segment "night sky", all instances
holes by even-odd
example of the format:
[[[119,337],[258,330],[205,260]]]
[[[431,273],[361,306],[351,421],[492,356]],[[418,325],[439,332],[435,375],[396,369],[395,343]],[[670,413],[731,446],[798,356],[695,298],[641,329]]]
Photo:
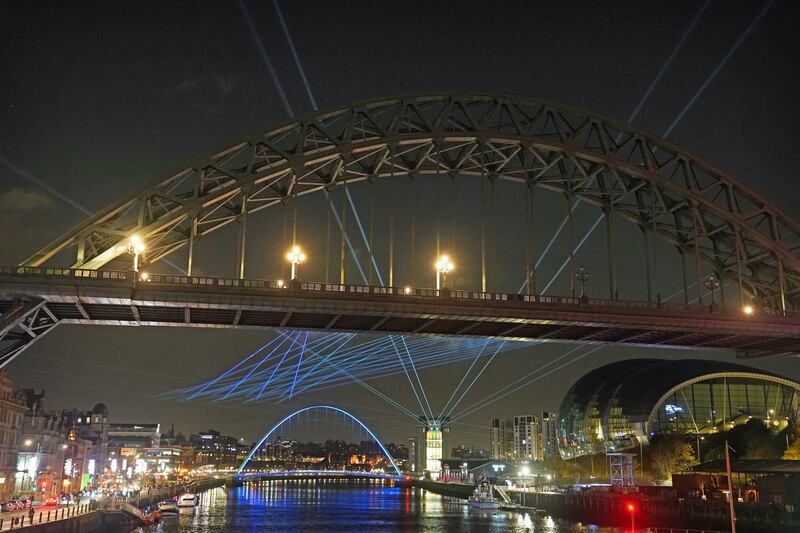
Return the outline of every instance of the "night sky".
[[[194,158],[290,119],[239,2],[3,2],[0,8],[0,265],[19,263],[86,217]],[[393,94],[444,91],[489,91],[533,96],[583,107],[622,121],[628,118],[704,2],[318,2],[282,0],[281,8],[320,109]],[[794,170],[800,166],[800,74],[800,45],[794,1],[712,1],[632,123],[661,135],[696,95],[668,139],[726,170],[792,216],[800,219],[800,196]],[[156,421],[186,433],[209,428],[254,440],[279,416],[316,401],[330,402],[357,413],[386,440],[404,440],[414,432],[409,420],[356,384],[302,396],[281,404],[162,400],[157,395],[211,379],[265,342],[267,332],[192,329],[61,326],[7,367],[18,387],[46,388],[51,408],[90,408],[97,402],[107,403],[112,421]],[[453,428],[454,443],[488,445],[486,418],[555,410],[568,387],[584,372],[608,362],[635,357],[710,357],[733,361],[733,354],[607,347],[472,415]],[[313,111],[272,2],[245,2],[244,6],[297,116]],[[549,344],[499,356],[464,401],[468,405],[569,349],[569,345]],[[264,215],[261,250],[249,271],[255,276],[277,275],[281,215]],[[424,371],[421,376],[433,405],[445,402],[469,362]],[[201,272],[232,276],[235,260],[224,244],[209,240]],[[415,401],[404,375],[397,375],[370,383],[412,409]],[[325,223],[312,201],[297,207],[310,248],[320,254],[313,228]],[[746,363],[800,381],[800,360],[772,358]],[[543,241],[565,215],[540,199]],[[698,96],[699,91],[744,32],[766,7],[762,17]],[[521,280],[508,273],[497,273],[498,289],[511,291]],[[497,248],[514,247],[500,223]],[[389,201],[385,187],[376,183],[376,202]],[[543,263],[550,274],[562,260],[556,256]],[[641,253],[637,244],[621,252],[627,259]],[[363,214],[366,191],[353,188]],[[591,244],[581,259],[594,270]],[[552,290],[563,295],[568,286],[562,278]],[[465,272],[454,283],[474,286]],[[474,191],[463,188],[464,201],[474,200]],[[580,223],[597,216],[587,207]],[[422,202],[420,210],[429,215],[434,206]],[[308,276],[319,279],[319,260]],[[463,244],[461,258],[475,251]],[[512,193],[499,190],[500,203]],[[630,275],[642,274],[634,263]]]

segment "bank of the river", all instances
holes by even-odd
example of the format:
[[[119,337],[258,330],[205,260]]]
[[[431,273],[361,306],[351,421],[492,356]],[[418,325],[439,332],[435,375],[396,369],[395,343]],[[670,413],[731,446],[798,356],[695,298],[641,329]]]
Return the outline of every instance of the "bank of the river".
[[[630,516],[626,505],[632,502],[635,506],[637,518],[641,527],[693,529],[711,531],[726,531],[730,529],[728,503],[721,501],[667,501],[638,494],[606,493],[587,494],[547,493],[506,491],[509,497],[523,507],[541,510],[552,516],[576,522],[623,528],[630,527]],[[741,533],[773,532],[778,533],[795,533],[800,531],[800,513],[790,513],[768,505],[756,504],[736,504],[737,531]],[[412,480],[407,484],[440,494],[465,498],[471,494],[472,486],[465,484],[443,483],[428,480]]]

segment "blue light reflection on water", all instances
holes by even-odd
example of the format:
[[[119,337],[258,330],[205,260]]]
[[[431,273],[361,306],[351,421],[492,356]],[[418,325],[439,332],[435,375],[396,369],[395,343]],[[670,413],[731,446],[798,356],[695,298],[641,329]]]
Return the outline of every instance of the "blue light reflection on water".
[[[465,505],[451,502],[438,495],[416,489],[400,489],[382,481],[275,481],[251,484],[231,489],[215,489],[202,494],[199,506],[194,510],[183,510],[179,518],[171,518],[152,528],[141,528],[134,531],[142,533],[239,533],[260,531],[301,532],[346,532],[350,533],[425,532],[439,533],[460,532],[511,532],[564,533],[587,530],[546,518],[537,518],[524,512],[488,511],[471,510]]]

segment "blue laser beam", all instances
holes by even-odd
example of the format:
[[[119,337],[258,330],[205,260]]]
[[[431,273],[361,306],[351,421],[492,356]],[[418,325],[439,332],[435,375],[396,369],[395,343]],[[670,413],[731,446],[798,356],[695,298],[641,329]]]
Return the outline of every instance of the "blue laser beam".
[[[305,352],[308,336],[308,332],[306,332],[303,343],[301,352],[298,359],[298,363],[295,372],[294,378],[289,395],[290,400],[293,395],[295,386],[297,381],[297,377],[299,373],[301,362],[302,364],[303,353]]]
[[[370,244],[360,219],[356,206],[348,189],[344,189],[352,211],[355,216],[355,218],[357,225],[374,268],[381,286],[383,286],[384,282]]]
[[[279,345],[277,346],[264,358],[262,360],[258,365],[253,366],[253,368],[233,386],[223,398],[223,399],[227,399],[233,392],[237,386],[244,382],[260,365],[262,363],[269,359],[273,353],[285,343],[289,336],[284,336],[281,341]]]
[[[628,124],[632,123],[638,115],[647,100],[671,64],[689,36],[695,28],[712,1],[707,0],[696,13],[656,75],[651,82],[640,100],[632,112],[627,119]],[[556,239],[561,234],[569,219],[569,215],[563,219],[561,223],[537,261],[535,268],[538,268],[539,264],[545,256]],[[528,273],[526,278],[518,291],[521,294],[530,281],[532,273]],[[576,210],[581,202],[579,197],[571,209],[571,213]]]
[[[325,189],[323,189],[334,217],[340,229],[344,234],[344,237],[349,250],[355,262],[361,276],[364,284],[368,284],[368,279],[364,272],[364,271],[352,244],[349,236],[344,229],[344,227],[338,212],[333,204],[330,193]]]
[[[530,372],[481,399],[471,405],[461,412],[455,415],[456,417],[460,417],[463,412],[479,408],[492,398],[510,389],[546,368],[562,360],[583,347],[583,345],[577,345],[559,356],[539,366]]]
[[[505,397],[546,377],[588,356],[602,348],[604,346],[597,346],[584,353],[566,362],[540,376],[535,377],[529,381],[524,383],[494,399],[481,405],[478,409],[481,409]],[[475,410],[464,413],[453,418],[450,422],[454,422],[476,411],[476,408]]]
[[[466,395],[472,387],[489,366],[494,359],[500,351],[505,342],[504,340],[499,347],[495,351],[476,375],[471,382],[464,391],[459,398],[452,406],[445,416],[446,417],[450,416],[457,406]]]
[[[279,78],[268,53],[267,52],[254,21],[244,0],[237,0],[238,4],[246,22],[249,31],[255,43],[262,60],[270,75],[274,85],[287,112],[290,117],[294,118],[294,113],[283,86]]]
[[[239,367],[275,342],[280,338],[284,337],[284,333],[280,332],[278,336],[272,339],[236,364],[227,371],[216,378],[202,385],[198,391],[191,395],[190,399],[194,399],[198,395],[205,391],[210,386],[218,382],[229,375]]]
[[[298,53],[296,49],[287,24],[285,20],[281,9],[278,0],[273,0],[273,4],[285,36],[305,89],[313,109],[317,111],[318,107],[307,78]]]
[[[271,374],[269,379],[264,383],[259,391],[257,398],[260,397],[264,390],[269,384],[276,372],[281,365],[290,351],[286,351],[283,355],[279,363],[275,367]],[[300,333],[296,333],[298,334],[292,339],[292,346],[296,341],[299,337]]]
[[[483,353],[485,348],[489,343],[491,339],[487,338],[480,351],[476,357],[472,361],[472,362],[467,370],[463,375],[461,379],[457,385],[454,389],[441,411],[440,420],[444,419],[444,412],[446,412],[448,407],[462,385]]]

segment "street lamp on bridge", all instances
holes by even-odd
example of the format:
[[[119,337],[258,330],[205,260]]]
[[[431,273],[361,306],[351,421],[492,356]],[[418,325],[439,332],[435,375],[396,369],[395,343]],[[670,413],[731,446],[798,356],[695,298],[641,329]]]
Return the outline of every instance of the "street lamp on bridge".
[[[713,310],[716,304],[715,298],[715,294],[716,290],[720,288],[720,282],[714,275],[710,275],[707,279],[705,283],[706,288],[710,290],[711,296],[711,306]]]
[[[134,235],[130,237],[127,247],[127,252],[133,255],[133,271],[138,273],[139,269],[139,255],[143,253],[145,249],[145,246],[141,239],[138,235]]]
[[[297,279],[297,275],[298,265],[303,262],[304,262],[306,257],[299,246],[295,245],[287,254],[287,259],[291,264],[291,281],[295,281]]]
[[[454,266],[447,255],[442,255],[436,263],[437,276],[436,277],[436,289],[439,290],[446,288],[446,277],[449,272],[453,270]]]
[[[581,300],[585,300],[585,284],[589,279],[589,274],[581,264],[579,270],[575,274],[576,281],[579,283],[580,289],[580,296]]]

